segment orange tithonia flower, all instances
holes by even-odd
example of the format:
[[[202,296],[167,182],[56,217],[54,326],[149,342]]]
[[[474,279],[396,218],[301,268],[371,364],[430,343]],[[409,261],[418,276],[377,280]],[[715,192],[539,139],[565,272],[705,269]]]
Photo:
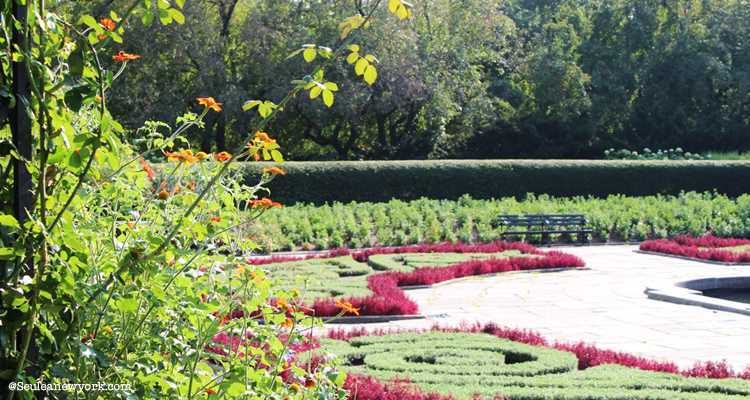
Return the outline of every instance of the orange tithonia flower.
[[[198,156],[194,154],[192,150],[185,149],[177,152],[165,152],[166,157],[170,161],[177,161],[182,162],[187,164],[191,164],[196,162],[199,160]]]
[[[215,111],[216,112],[220,112],[222,109],[222,103],[218,103],[213,97],[199,97],[198,99],[197,97],[198,104],[202,105]]]
[[[150,164],[144,159],[140,157],[139,161],[142,167],[144,172],[146,172],[147,176],[149,180],[153,180],[155,175],[154,171]]]
[[[281,203],[275,202],[268,198],[261,198],[263,199],[255,200],[250,200],[250,205],[251,203],[252,208],[269,208],[273,207],[282,208],[283,206]]]
[[[217,216],[213,216],[215,217],[211,217],[210,220],[213,222],[221,222],[221,218]]]
[[[99,20],[99,24],[105,29],[108,31],[113,32],[115,29],[117,24],[111,19],[109,18],[103,18]]]
[[[258,152],[254,152],[256,153],[253,153],[253,159],[256,161],[260,161],[261,158],[259,153]]]
[[[195,155],[199,160],[203,160],[209,157],[209,155],[205,152],[201,151],[197,153]]]
[[[115,55],[113,56],[113,60],[117,62],[124,62],[136,60],[141,58],[141,56],[139,55],[132,54],[121,51],[120,51]]]
[[[272,144],[276,143],[276,140],[270,138],[270,137],[267,132],[257,131],[255,134],[254,140],[268,144]]]
[[[136,224],[136,222],[134,221],[128,221],[127,224],[127,226],[131,229],[135,228]]]
[[[214,156],[214,157],[217,161],[224,162],[229,161],[232,157],[232,156],[229,152],[223,151],[222,152],[216,153]]]
[[[166,190],[162,189],[158,194],[157,197],[161,200],[166,200],[169,196],[169,192]]]
[[[286,173],[283,169],[273,166],[275,167],[265,168],[264,168],[263,172],[266,173],[268,173],[274,175],[286,175]]]
[[[353,306],[350,302],[346,301],[336,300],[335,305],[341,309],[346,313],[347,312],[355,315],[359,315],[359,308],[353,307]]]

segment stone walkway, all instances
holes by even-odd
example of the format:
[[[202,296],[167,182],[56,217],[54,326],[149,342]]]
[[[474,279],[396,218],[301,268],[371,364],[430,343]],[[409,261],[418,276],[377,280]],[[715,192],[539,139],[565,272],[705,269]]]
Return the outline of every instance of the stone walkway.
[[[658,286],[692,278],[750,275],[750,267],[723,266],[665,257],[635,253],[636,247],[620,245],[558,248],[583,258],[590,270],[543,273],[516,273],[482,277],[428,289],[413,290],[408,292],[428,319],[365,325],[369,328],[405,328],[428,327],[433,324],[456,325],[462,322],[493,322],[505,326],[535,330],[552,340],[569,341],[583,340],[608,349],[624,351],[660,360],[671,360],[687,368],[696,361],[725,360],[738,370],[750,365],[750,316],[710,310],[699,307],[680,305],[648,299],[644,293],[646,286]]]

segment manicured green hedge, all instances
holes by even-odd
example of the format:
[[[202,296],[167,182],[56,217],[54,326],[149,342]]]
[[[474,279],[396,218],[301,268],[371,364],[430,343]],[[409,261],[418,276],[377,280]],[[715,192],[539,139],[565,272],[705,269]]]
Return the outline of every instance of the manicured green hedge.
[[[438,199],[456,199],[466,194],[481,199],[524,196],[528,193],[547,194],[555,196],[573,196],[582,195],[605,196],[612,194],[637,195],[676,194],[682,191],[714,191],[731,196],[750,192],[750,161],[623,161],[601,160],[439,160],[435,161],[366,161],[344,162],[287,162],[284,166],[288,173],[271,184],[274,199],[285,203],[306,202],[318,203],[336,201],[387,201],[394,198],[408,200],[424,197]],[[247,172],[257,172],[265,165],[247,162],[244,166]]]
[[[394,246],[419,243],[458,242],[468,243],[489,242],[504,238],[496,223],[499,214],[555,214],[576,213],[585,214],[593,231],[592,240],[599,242],[655,239],[684,234],[700,236],[708,232],[725,237],[750,237],[750,194],[734,198],[712,193],[684,193],[676,196],[654,196],[632,197],[613,195],[603,198],[584,197],[558,198],[547,196],[530,196],[521,201],[514,198],[479,200],[465,196],[458,200],[436,200],[424,199],[409,201],[395,200],[377,203],[336,203],[318,206],[301,204],[272,210],[265,214],[252,229],[253,238],[267,251],[348,247]],[[572,238],[553,237],[553,240],[565,241]],[[539,234],[528,239],[540,239]]]
[[[499,394],[503,399],[516,400],[734,400],[747,399],[750,394],[750,381],[735,379],[710,379],[688,378],[673,374],[646,371],[617,365],[603,365],[581,370],[577,368],[578,360],[574,354],[548,348],[523,344],[483,334],[433,332],[429,333],[404,333],[353,338],[347,342],[327,339],[321,342],[324,351],[334,354],[343,360],[344,367],[351,373],[369,375],[384,381],[400,378],[415,384],[422,391],[454,396],[458,400],[472,400],[477,393],[487,400]]]

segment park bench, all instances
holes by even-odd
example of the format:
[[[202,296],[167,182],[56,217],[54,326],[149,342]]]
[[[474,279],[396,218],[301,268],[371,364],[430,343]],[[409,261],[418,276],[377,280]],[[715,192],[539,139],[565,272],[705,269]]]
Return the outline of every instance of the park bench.
[[[542,243],[548,243],[551,234],[576,234],[580,243],[587,243],[593,230],[587,226],[588,222],[585,216],[580,214],[536,214],[532,215],[499,215],[497,222],[497,226],[508,229],[500,234],[504,236],[517,235],[521,236],[534,235],[542,235]]]

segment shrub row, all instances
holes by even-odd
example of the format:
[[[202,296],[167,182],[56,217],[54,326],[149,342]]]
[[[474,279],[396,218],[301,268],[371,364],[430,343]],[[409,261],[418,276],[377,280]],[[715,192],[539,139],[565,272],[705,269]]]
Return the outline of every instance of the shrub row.
[[[453,398],[464,399],[555,399],[566,400],[581,399],[662,400],[683,399],[718,400],[747,398],[750,394],[750,368],[743,373],[735,373],[724,363],[698,363],[692,368],[680,372],[673,363],[656,362],[629,354],[600,349],[584,343],[567,344],[557,343],[550,344],[536,333],[498,327],[494,324],[478,325],[456,328],[433,327],[431,332],[347,331],[329,331],[329,340],[321,341],[322,348],[343,358],[346,364],[358,366],[351,371],[361,374],[346,383],[351,399],[364,400],[388,398],[395,388],[409,394],[407,398],[416,400]],[[396,379],[396,384],[386,385],[381,383]],[[732,377],[745,379],[706,379]]]
[[[661,253],[699,259],[729,263],[750,263],[750,240],[729,238],[718,238],[711,236],[707,236],[699,238],[695,238],[684,236],[680,236],[672,240],[665,239],[646,241],[640,244],[640,250]]]
[[[554,268],[570,268],[583,267],[585,263],[580,258],[557,251],[541,251],[527,244],[519,243],[495,242],[487,244],[473,245],[444,243],[440,244],[370,249],[342,256],[348,250],[337,250],[321,255],[310,256],[305,260],[278,257],[264,260],[251,260],[252,263],[259,264],[276,261],[265,266],[272,278],[280,282],[287,288],[304,288],[303,299],[309,304],[305,308],[317,316],[328,317],[338,315],[341,311],[336,301],[349,301],[363,315],[398,315],[417,314],[418,305],[408,298],[400,286],[432,284],[467,276],[511,271]],[[369,257],[379,255],[431,254],[437,254],[425,267],[413,267],[402,260],[401,266],[381,266],[377,268],[367,264]],[[380,274],[376,270],[386,270]]]
[[[307,202],[318,203],[338,201],[388,201],[392,199],[410,200],[424,197],[436,199],[457,199],[466,194],[483,199],[524,196],[529,193],[546,194],[557,196],[577,196],[581,195],[604,196],[619,194],[635,196],[662,194],[677,194],[683,191],[715,191],[731,196],[737,196],[750,191],[750,163],[741,161],[623,161],[601,160],[441,160],[437,161],[365,161],[343,162],[289,162],[284,165],[287,175],[270,184],[274,199],[287,203]],[[246,176],[256,176],[266,165],[262,163],[244,163]]]
[[[487,242],[502,239],[502,230],[496,227],[497,216],[502,214],[577,213],[586,215],[593,230],[593,241],[609,241],[642,240],[671,237],[681,234],[700,236],[709,231],[718,236],[750,237],[750,195],[744,195],[734,199],[715,193],[686,193],[675,196],[652,196],[640,197],[612,196],[603,199],[586,197],[558,198],[547,196],[530,196],[522,201],[512,198],[493,200],[478,200],[466,196],[456,201],[422,199],[408,202],[395,200],[384,203],[335,203],[321,206],[305,205],[292,206],[266,213],[252,231],[252,237],[267,251],[298,249],[324,249],[340,247],[357,248],[379,246],[399,246],[417,243],[458,242],[470,243]],[[563,241],[575,238],[553,237],[553,240]]]

